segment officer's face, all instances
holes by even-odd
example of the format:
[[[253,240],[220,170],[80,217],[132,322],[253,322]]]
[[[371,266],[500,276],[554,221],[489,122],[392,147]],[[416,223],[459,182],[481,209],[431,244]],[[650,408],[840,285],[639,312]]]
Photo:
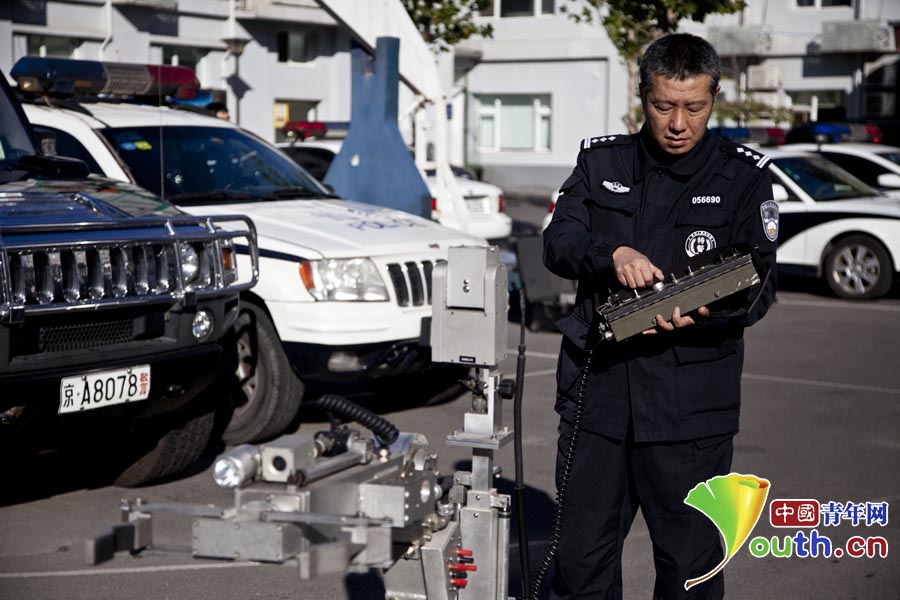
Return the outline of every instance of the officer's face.
[[[649,130],[654,140],[663,151],[676,155],[688,153],[703,137],[714,103],[714,97],[709,88],[710,80],[708,74],[684,80],[672,79],[657,75],[653,77],[652,87],[643,97],[643,108]]]

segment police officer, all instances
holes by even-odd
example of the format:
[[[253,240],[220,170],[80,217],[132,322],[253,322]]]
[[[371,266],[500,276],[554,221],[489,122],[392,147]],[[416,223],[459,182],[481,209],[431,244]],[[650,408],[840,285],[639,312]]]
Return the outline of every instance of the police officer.
[[[579,281],[575,310],[558,325],[564,334],[557,372],[557,411],[560,415],[556,484],[565,494],[553,585],[553,598],[621,599],[621,556],[624,539],[639,507],[652,539],[656,576],[654,598],[722,598],[725,584],[721,574],[685,592],[685,581],[711,571],[723,558],[717,528],[702,514],[682,502],[696,484],[731,471],[733,435],[738,431],[744,329],[762,317],[773,300],[777,215],[765,154],[713,136],[706,128],[719,89],[720,61],[710,43],[690,34],[675,34],[659,39],[648,48],[640,64],[640,94],[646,122],[638,134],[600,136],[583,140],[574,173],[564,182],[554,217],[544,234],[544,263],[554,274]],[[745,299],[734,296],[687,314],[656,315],[657,327],[623,342],[594,344],[589,326],[595,308],[603,304],[612,290],[647,288],[667,275],[666,269],[712,248],[739,243],[756,245],[772,272],[749,311]]]

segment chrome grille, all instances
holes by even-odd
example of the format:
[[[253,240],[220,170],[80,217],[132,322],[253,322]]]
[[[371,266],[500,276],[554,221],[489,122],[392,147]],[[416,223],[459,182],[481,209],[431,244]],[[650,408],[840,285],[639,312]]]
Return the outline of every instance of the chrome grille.
[[[251,220],[243,215],[209,217],[175,216],[163,218],[145,217],[72,223],[44,222],[42,215],[25,215],[29,218],[0,221],[0,322],[21,322],[28,315],[46,315],[67,312],[74,308],[85,311],[150,303],[175,303],[228,292],[238,292],[252,287],[258,279],[258,253],[255,228]],[[7,195],[0,198],[0,208],[9,212],[31,204],[31,199],[23,195]],[[249,267],[238,267],[235,251],[249,256]],[[91,198],[82,198],[83,202],[90,204]]]
[[[387,265],[388,274],[394,289],[397,302],[399,306],[417,306],[430,305],[432,300],[432,275],[433,265],[432,261],[424,261],[416,262],[410,261],[403,263],[391,263]]]
[[[174,244],[149,244],[121,247],[102,247],[85,250],[74,249],[50,250],[7,250],[12,306],[38,305],[42,307],[83,304],[134,298],[168,297],[178,286],[178,275]]]

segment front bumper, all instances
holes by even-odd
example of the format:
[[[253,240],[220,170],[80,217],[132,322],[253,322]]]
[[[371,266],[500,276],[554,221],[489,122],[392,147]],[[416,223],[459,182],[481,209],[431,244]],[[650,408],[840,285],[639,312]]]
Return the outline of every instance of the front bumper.
[[[0,402],[0,447],[5,455],[60,449],[96,440],[97,436],[127,433],[135,423],[166,417],[175,417],[174,413],[193,409],[192,401],[209,386],[219,373],[222,362],[222,348],[217,344],[206,344],[194,348],[154,354],[150,356],[110,359],[92,363],[89,368],[83,365],[13,374],[0,375],[0,388],[3,392]],[[58,415],[61,378],[96,371],[130,367],[149,363],[151,371],[150,396],[145,400],[110,406],[78,413]]]
[[[421,372],[431,368],[431,350],[420,338],[390,342],[341,346],[333,346],[303,343],[284,343],[285,350],[295,371],[301,378],[321,382],[332,382],[376,379],[381,377]]]

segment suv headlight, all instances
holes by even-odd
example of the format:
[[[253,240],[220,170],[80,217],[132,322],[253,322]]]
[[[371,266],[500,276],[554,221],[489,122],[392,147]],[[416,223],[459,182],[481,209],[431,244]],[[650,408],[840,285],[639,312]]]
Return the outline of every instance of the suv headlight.
[[[316,300],[339,301],[387,301],[389,298],[386,286],[375,265],[369,258],[355,258],[353,259],[330,259],[300,262],[300,273],[303,283]]]
[[[197,277],[200,271],[200,259],[195,249],[188,243],[182,242],[179,246],[182,275],[186,284],[192,283]]]

